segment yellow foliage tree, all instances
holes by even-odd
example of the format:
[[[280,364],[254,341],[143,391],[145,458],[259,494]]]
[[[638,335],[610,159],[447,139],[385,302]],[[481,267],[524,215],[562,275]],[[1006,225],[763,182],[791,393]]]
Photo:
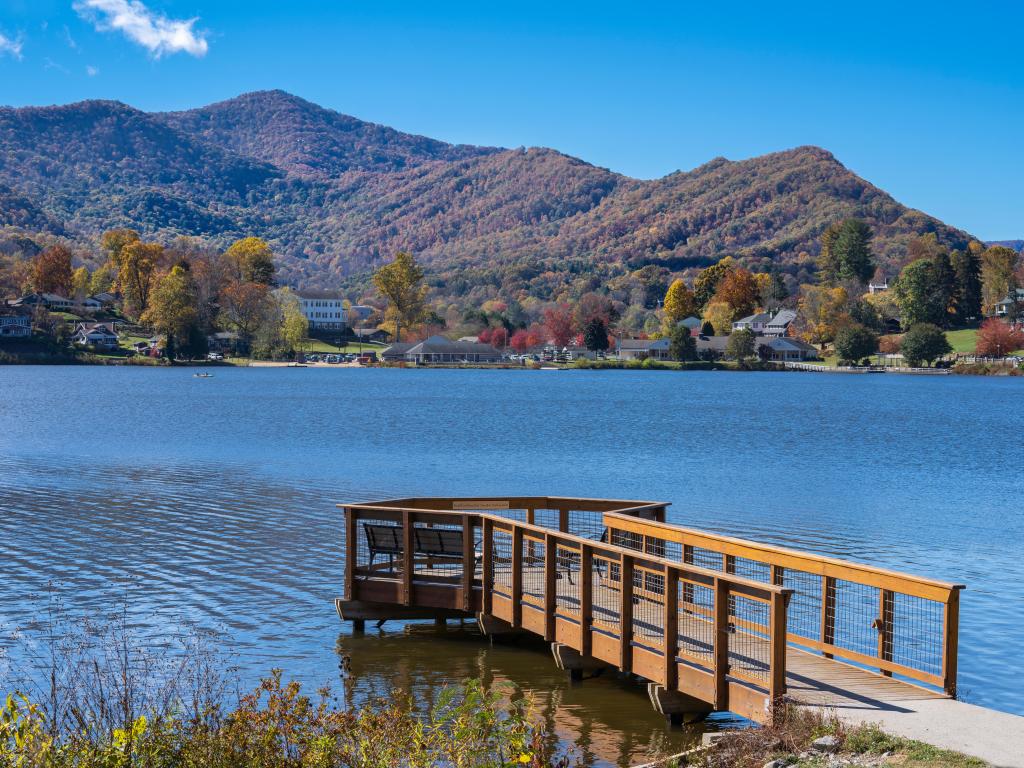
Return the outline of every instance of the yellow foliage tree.
[[[696,309],[693,294],[682,279],[676,279],[671,284],[666,292],[663,305],[665,331],[667,335],[680,322],[695,313]]]
[[[727,302],[720,301],[711,301],[705,307],[702,319],[706,322],[710,322],[714,329],[716,335],[721,336],[728,335],[731,331],[734,311]]]
[[[848,305],[848,294],[843,287],[831,287],[808,285],[802,285],[798,309],[797,329],[799,337],[811,344],[824,345],[831,342],[835,337],[836,331],[844,324],[849,322]]]

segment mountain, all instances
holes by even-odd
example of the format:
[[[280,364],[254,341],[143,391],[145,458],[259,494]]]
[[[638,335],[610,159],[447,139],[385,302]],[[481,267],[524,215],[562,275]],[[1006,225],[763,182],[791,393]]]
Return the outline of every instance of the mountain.
[[[1017,240],[989,241],[986,244],[990,246],[1004,246],[1012,249],[1018,252],[1024,252],[1024,239],[1019,239]]]
[[[808,146],[737,162],[718,158],[698,168],[653,180],[635,180],[547,148],[507,149],[449,144],[341,115],[280,91],[250,93],[225,102],[183,112],[145,113],[117,102],[92,101],[57,107],[0,109],[0,224],[65,236],[87,243],[106,228],[131,225],[150,237],[201,236],[221,245],[248,233],[268,238],[280,256],[283,280],[313,288],[359,283],[368,271],[403,248],[423,260],[438,291],[457,297],[482,286],[485,293],[551,298],[574,283],[608,279],[653,263],[677,273],[731,254],[761,268],[772,262],[796,280],[807,280],[820,233],[833,221],[850,215],[866,219],[875,231],[874,248],[884,268],[896,269],[911,237],[930,231],[950,247],[962,247],[971,237],[905,205],[849,171],[826,150]]]

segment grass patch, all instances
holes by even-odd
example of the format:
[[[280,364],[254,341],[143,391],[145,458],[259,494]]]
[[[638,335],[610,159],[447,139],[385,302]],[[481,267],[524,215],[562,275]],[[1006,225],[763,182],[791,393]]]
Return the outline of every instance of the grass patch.
[[[963,354],[973,354],[976,348],[977,328],[970,328],[952,331],[946,331],[945,335],[951,346],[954,353]]]

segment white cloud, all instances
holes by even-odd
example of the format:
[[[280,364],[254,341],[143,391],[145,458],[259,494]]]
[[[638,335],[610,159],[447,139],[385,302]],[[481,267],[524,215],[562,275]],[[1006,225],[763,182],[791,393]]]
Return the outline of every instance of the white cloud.
[[[99,74],[99,70],[96,66],[88,65],[86,67],[86,72],[89,77],[94,77]]]
[[[197,57],[207,54],[208,44],[205,33],[194,29],[197,19],[175,20],[151,10],[139,0],[75,0],[73,6],[80,16],[89,20],[101,31],[120,30],[126,37],[149,50],[157,58],[167,54],[185,52]]]
[[[13,39],[8,37],[0,31],[0,56],[8,55],[20,61],[22,57],[23,42],[21,37]]]

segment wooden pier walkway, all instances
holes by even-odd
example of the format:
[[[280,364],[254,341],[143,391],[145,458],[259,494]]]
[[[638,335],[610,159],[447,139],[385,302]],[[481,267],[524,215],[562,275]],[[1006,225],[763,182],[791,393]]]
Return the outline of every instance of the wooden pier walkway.
[[[396,499],[364,504],[344,504],[346,564],[344,597],[337,600],[340,616],[358,623],[373,619],[476,617],[487,632],[530,632],[551,642],[558,663],[571,671],[603,664],[648,680],[652,703],[673,720],[725,709],[758,722],[769,722],[783,703],[829,708],[859,721],[882,721],[955,696],[959,593],[963,587],[830,558],[689,529],[664,522],[667,503],[575,498],[504,497]]]

